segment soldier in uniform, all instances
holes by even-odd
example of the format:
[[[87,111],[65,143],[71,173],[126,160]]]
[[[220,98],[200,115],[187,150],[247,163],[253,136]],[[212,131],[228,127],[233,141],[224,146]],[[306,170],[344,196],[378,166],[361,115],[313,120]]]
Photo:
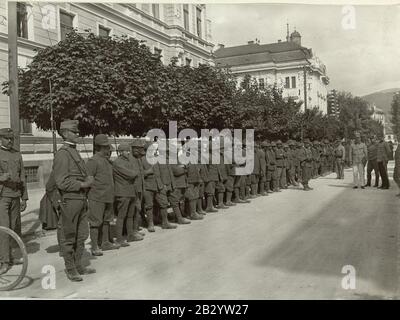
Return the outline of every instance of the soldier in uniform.
[[[118,146],[119,156],[113,163],[113,171],[115,191],[115,206],[117,213],[116,231],[117,237],[117,244],[123,247],[130,246],[123,238],[123,227],[126,222],[126,230],[133,230],[133,222],[134,208],[136,200],[136,194],[134,184],[134,182],[137,177],[137,172],[135,172],[132,164],[129,159],[131,148],[129,144],[123,143]]]
[[[289,158],[288,151],[288,147],[286,143],[284,143],[283,145],[282,143],[283,157],[283,166],[282,171],[281,184],[282,184],[284,189],[288,189],[288,173],[289,165],[288,156]]]
[[[208,149],[209,155],[209,164],[207,165],[208,173],[208,181],[205,186],[205,189],[207,205],[206,212],[217,212],[218,210],[214,208],[213,203],[214,198],[216,191],[216,187],[219,182],[220,177],[219,173],[218,166],[217,164],[212,163],[212,144],[210,140],[209,151]]]
[[[81,275],[95,273],[94,269],[84,267],[82,264],[82,257],[85,246],[85,242],[89,235],[87,215],[87,191],[94,182],[93,176],[89,176],[86,166],[84,162],[76,148],[77,141],[79,137],[78,120],[68,120],[61,123],[60,128],[60,134],[64,140],[64,144],[57,152],[54,158],[53,167],[53,174],[54,182],[61,195],[59,229],[59,243],[65,264],[65,271],[69,280],[74,281],[83,281]]]
[[[259,193],[263,196],[268,196],[268,194],[266,188],[267,165],[266,158],[266,147],[264,143],[259,143],[257,153],[258,153],[258,157],[260,160],[260,175],[258,187],[259,189]]]
[[[278,190],[284,187],[284,184],[282,183],[282,179],[284,164],[284,152],[282,148],[282,144],[281,140],[278,140],[276,143],[275,151],[276,165],[277,169],[276,167],[277,184],[279,189]]]
[[[228,185],[229,191],[229,192],[233,191],[233,189],[228,183],[228,173],[227,167],[225,163],[224,162],[224,138],[222,137],[220,138],[219,153],[219,164],[216,164],[218,172],[218,181],[216,184],[216,188],[217,204],[216,208],[219,209],[225,209],[229,207],[224,204],[224,196],[226,191],[228,191],[227,188],[227,183]]]
[[[276,157],[275,148],[276,150],[276,143],[274,142],[270,142],[272,143],[267,144],[267,150],[266,157],[268,170],[267,175],[267,182],[269,181],[270,186],[269,187],[270,192],[280,192],[279,184],[278,179],[278,175]]]
[[[293,186],[296,186],[295,177],[295,171],[294,154],[291,147],[292,147],[293,144],[291,140],[289,140],[286,145],[285,151],[287,156],[287,162],[288,166],[286,170],[287,170],[287,183]]]
[[[0,153],[0,226],[6,227],[21,235],[21,220],[20,213],[26,209],[28,197],[25,176],[24,167],[21,154],[13,148],[14,144],[14,133],[12,129],[8,128],[1,128],[0,133],[1,142]],[[13,258],[8,234],[0,233],[0,274],[4,274],[15,264],[21,264],[23,260]]]
[[[87,163],[88,174],[94,177],[94,182],[90,189],[88,194],[89,204],[89,222],[90,228],[91,250],[93,256],[102,256],[102,250],[108,250],[119,249],[120,246],[109,241],[110,237],[110,224],[113,219],[114,186],[113,175],[113,169],[112,164],[109,158],[111,148],[112,148],[107,136],[103,134],[100,134],[95,137],[94,142],[95,154]],[[98,246],[101,242],[101,250]]]
[[[254,143],[254,165],[253,170],[251,176],[251,195],[253,198],[257,196],[258,192],[258,188],[261,174],[261,165],[259,147],[258,143]]]
[[[311,143],[309,139],[305,139],[304,142],[304,147],[299,154],[301,166],[302,168],[302,183],[305,191],[308,191],[313,189],[308,185],[308,184],[311,177],[312,169],[312,152],[310,148]]]
[[[199,197],[197,201],[197,205],[196,207],[197,213],[202,215],[206,215],[206,213],[203,209],[203,201],[205,198],[205,187],[209,180],[208,175],[208,171],[207,164],[200,163],[202,162],[202,161],[204,149],[201,141],[199,141],[199,146],[198,144],[199,151],[198,158],[199,164],[198,164],[200,176],[199,191]]]
[[[132,163],[135,173],[137,173],[137,177],[134,184],[135,188],[135,192],[136,200],[134,208],[133,223],[133,230],[127,229],[128,237],[128,242],[135,241],[139,241],[143,238],[145,234],[140,231],[141,219],[142,206],[145,181],[144,183],[145,174],[142,159],[144,152],[145,141],[139,138],[133,140],[131,145],[132,151],[129,157],[129,161]]]

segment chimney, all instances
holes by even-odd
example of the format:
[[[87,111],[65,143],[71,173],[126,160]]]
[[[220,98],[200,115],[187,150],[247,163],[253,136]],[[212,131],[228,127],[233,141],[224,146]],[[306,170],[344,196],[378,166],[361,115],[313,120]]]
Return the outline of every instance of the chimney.
[[[225,47],[224,44],[218,44],[217,49],[218,50],[219,49],[223,49]]]
[[[254,44],[254,41],[248,41],[249,46],[250,44]]]

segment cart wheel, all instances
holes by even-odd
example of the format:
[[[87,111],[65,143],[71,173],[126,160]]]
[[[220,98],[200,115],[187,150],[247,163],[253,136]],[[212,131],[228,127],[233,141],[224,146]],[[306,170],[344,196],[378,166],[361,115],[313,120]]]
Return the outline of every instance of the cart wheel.
[[[12,230],[6,227],[0,226],[0,234],[6,234],[15,240],[21,252],[23,261],[22,268],[18,276],[10,275],[9,272],[4,274],[0,275],[0,291],[6,291],[11,290],[17,286],[24,278],[26,274],[28,266],[28,257],[25,246],[21,238]]]

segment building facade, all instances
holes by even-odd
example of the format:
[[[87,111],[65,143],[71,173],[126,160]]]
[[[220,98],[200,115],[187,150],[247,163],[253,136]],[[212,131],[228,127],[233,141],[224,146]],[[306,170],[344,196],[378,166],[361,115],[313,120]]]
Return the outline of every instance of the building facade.
[[[211,22],[208,18],[206,5],[199,4],[166,4],[150,3],[130,4],[126,3],[116,4],[90,2],[86,3],[72,2],[61,3],[41,2],[17,2],[18,59],[18,67],[26,67],[33,59],[38,49],[54,45],[65,38],[66,34],[74,29],[81,33],[92,32],[100,36],[125,35],[144,41],[153,53],[159,53],[164,64],[168,64],[172,57],[177,57],[180,64],[196,67],[200,64],[214,64],[212,53],[213,47],[211,33]],[[51,167],[52,152],[52,144],[51,133],[39,130],[35,125],[21,119],[21,151],[31,177],[31,182],[42,186]],[[7,1],[0,0],[0,83],[8,80],[8,8]],[[10,106],[9,97],[0,93],[0,127],[10,127]],[[87,157],[92,149],[92,144],[90,138],[85,145],[80,145],[82,156]]]
[[[214,54],[216,66],[223,68],[228,68],[236,75],[239,84],[246,74],[257,80],[260,87],[273,86],[275,85],[282,90],[284,97],[292,97],[295,101],[302,102],[302,111],[306,108],[317,108],[325,114],[327,113],[327,87],[329,83],[329,78],[327,77],[325,65],[313,54],[312,50],[301,45],[301,35],[295,30],[290,36],[288,35],[285,42],[279,40],[277,43],[265,44],[260,44],[250,40],[247,45],[231,47],[227,47],[220,45]]]

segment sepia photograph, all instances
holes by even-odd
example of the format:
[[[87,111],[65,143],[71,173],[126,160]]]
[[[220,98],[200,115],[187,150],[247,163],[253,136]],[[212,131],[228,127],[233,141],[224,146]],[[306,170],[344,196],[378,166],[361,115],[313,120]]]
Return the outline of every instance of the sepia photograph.
[[[0,300],[52,299],[61,300],[160,300],[147,308],[146,315],[183,317],[195,314],[246,315],[252,307],[246,300],[396,300],[400,298],[400,147],[400,2],[295,1],[209,1],[204,3],[113,1],[0,1]],[[197,301],[190,306],[168,304],[168,300]],[[226,300],[230,303],[204,304],[202,300]]]

